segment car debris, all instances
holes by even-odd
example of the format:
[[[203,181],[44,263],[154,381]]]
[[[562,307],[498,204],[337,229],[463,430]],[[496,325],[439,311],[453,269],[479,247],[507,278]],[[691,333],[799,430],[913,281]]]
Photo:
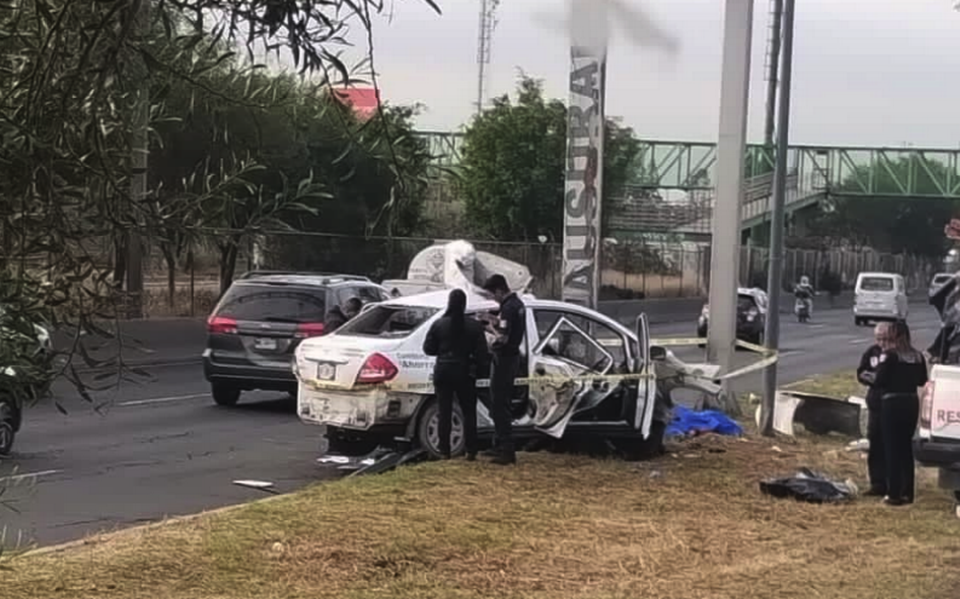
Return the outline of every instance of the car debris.
[[[826,435],[833,432],[860,439],[866,436],[866,403],[864,399],[852,396],[845,399],[841,399],[819,394],[780,390],[776,395],[776,402],[774,412],[774,430],[788,436],[795,436],[794,424],[800,424],[808,433],[816,435]],[[761,420],[761,407],[758,406],[755,416],[759,427]]]
[[[477,251],[471,242],[463,240],[437,243],[421,251],[411,260],[405,280],[384,280],[381,285],[394,297],[414,295],[427,292],[460,288],[469,294],[482,295],[481,285],[492,274],[501,274],[506,278],[509,288],[523,295],[528,292],[533,282],[533,278],[526,266],[487,252]]]

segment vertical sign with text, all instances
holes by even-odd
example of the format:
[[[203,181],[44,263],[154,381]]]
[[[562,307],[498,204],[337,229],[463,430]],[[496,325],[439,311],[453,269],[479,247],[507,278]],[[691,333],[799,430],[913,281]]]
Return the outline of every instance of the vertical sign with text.
[[[571,60],[565,177],[562,300],[596,308],[600,286],[601,212],[606,52],[591,50],[574,45],[571,49]]]

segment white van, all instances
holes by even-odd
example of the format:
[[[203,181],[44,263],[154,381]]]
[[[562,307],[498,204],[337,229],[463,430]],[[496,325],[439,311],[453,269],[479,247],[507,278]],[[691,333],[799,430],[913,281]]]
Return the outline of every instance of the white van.
[[[908,300],[906,292],[904,279],[900,274],[886,273],[859,273],[855,288],[854,315],[855,323],[858,327],[871,321],[892,320],[906,320],[908,316]]]

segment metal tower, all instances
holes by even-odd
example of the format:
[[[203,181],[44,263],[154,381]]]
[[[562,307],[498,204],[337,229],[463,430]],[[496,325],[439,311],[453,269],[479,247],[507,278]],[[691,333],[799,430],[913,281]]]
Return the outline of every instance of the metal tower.
[[[770,22],[765,63],[765,78],[767,86],[765,127],[764,144],[769,147],[773,147],[774,141],[776,113],[778,102],[779,70],[781,58],[782,23],[784,0],[770,0]]]
[[[479,18],[478,51],[477,59],[478,67],[478,85],[476,106],[478,115],[482,112],[485,101],[489,74],[487,68],[490,63],[492,39],[493,33],[497,23],[495,13],[501,0],[481,0]]]

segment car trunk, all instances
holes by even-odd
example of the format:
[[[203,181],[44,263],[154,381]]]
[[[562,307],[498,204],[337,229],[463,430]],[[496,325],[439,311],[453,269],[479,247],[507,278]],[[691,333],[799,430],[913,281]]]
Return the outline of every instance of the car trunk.
[[[366,364],[368,367],[367,374],[372,376],[378,370],[382,372],[391,365],[399,371],[401,366],[392,354],[402,346],[403,339],[382,339],[373,337],[340,335],[335,334],[319,339],[306,341],[298,358],[297,368],[301,379],[308,382],[315,381],[324,384],[333,384],[340,388],[351,389],[358,383],[358,376]],[[376,363],[368,363],[376,355]]]

